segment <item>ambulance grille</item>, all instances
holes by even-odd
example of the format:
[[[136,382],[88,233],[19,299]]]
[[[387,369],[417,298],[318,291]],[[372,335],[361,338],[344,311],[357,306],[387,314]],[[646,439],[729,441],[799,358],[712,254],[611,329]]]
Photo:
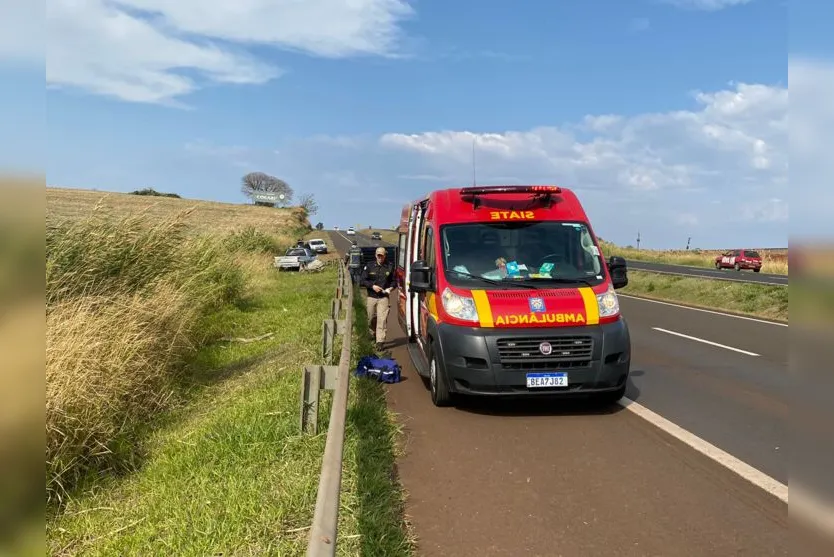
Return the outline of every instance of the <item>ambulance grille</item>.
[[[593,355],[594,339],[589,336],[560,336],[556,337],[532,337],[500,338],[496,340],[500,362],[503,368],[523,370],[585,367],[589,365]],[[544,342],[549,342],[551,350],[549,354],[541,354],[540,345]]]

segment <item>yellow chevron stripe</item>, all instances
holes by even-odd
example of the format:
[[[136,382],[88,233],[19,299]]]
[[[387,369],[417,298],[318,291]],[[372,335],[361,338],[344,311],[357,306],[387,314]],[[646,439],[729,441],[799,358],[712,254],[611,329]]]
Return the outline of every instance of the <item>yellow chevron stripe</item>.
[[[473,290],[472,293],[473,298],[479,317],[481,327],[490,328],[494,327],[493,316],[490,303],[486,293],[484,290]]]
[[[586,325],[595,325],[599,323],[599,308],[595,294],[590,287],[579,287],[579,291],[583,299],[586,315]]]
[[[439,322],[439,315],[437,309],[436,296],[434,292],[429,292],[426,296],[426,303],[428,310],[429,314],[435,319],[435,321]]]

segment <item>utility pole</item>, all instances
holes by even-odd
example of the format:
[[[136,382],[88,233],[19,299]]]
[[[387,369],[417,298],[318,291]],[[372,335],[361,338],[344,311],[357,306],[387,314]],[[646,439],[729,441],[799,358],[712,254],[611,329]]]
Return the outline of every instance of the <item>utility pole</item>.
[[[638,230],[636,242],[638,251],[640,249],[640,245],[641,239],[639,228]]]
[[[687,252],[690,248],[691,237],[688,237],[688,238],[687,242],[686,247]]]

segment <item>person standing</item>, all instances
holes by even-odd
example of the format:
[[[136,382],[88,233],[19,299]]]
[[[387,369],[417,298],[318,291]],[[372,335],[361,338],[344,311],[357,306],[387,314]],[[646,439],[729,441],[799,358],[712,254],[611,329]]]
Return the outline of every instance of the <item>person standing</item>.
[[[395,285],[395,276],[392,263],[386,261],[387,252],[384,247],[379,246],[375,252],[375,260],[367,264],[364,268],[359,282],[367,291],[366,303],[369,331],[370,336],[374,338],[375,349],[379,351],[383,350],[387,335],[387,322],[390,309],[390,294]]]
[[[346,255],[346,260],[353,284],[358,284],[360,279],[362,264],[362,252],[360,247],[354,242]]]

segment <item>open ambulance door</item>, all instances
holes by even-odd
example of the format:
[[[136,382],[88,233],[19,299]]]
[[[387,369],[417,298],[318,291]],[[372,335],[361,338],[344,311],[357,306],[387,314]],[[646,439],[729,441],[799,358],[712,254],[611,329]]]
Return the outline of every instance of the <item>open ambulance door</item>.
[[[414,205],[409,220],[407,250],[405,265],[406,327],[406,331],[409,342],[420,338],[421,329],[420,308],[421,304],[420,295],[411,291],[410,286],[410,279],[411,263],[421,257],[421,246],[423,242],[422,238],[424,227],[423,223],[427,202],[423,201]]]

